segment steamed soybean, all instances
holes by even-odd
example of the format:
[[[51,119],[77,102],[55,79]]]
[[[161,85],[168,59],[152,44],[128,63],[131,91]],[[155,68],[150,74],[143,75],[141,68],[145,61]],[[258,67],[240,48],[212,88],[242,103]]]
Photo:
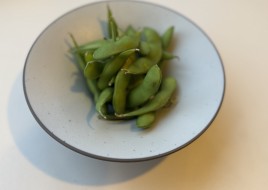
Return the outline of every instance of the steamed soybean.
[[[155,121],[158,111],[170,103],[177,86],[177,82],[175,78],[171,76],[166,76],[161,69],[164,61],[178,57],[167,50],[172,41],[174,30],[173,26],[168,27],[161,36],[155,29],[148,27],[137,29],[130,24],[124,31],[120,28],[114,17],[110,8],[108,6],[107,11],[107,28],[109,35],[105,36],[101,39],[96,39],[80,45],[76,41],[72,33],[71,35],[73,46],[70,51],[76,60],[78,66],[82,72],[89,90],[94,98],[95,107],[101,118],[109,120],[119,120],[136,119],[136,126],[143,129],[151,127]]]

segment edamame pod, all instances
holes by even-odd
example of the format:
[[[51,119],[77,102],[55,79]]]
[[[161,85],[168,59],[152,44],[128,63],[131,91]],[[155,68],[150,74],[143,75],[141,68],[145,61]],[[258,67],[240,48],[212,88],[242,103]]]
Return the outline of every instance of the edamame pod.
[[[76,59],[80,70],[83,72],[85,68],[85,64],[86,65],[79,48],[77,43],[73,35],[71,33],[70,35],[76,49],[76,52],[72,54],[74,55]],[[94,97],[94,102],[96,103],[98,99],[100,92],[97,86],[97,84],[96,80],[94,80],[86,79],[87,86],[91,94],[92,93]]]
[[[89,79],[97,79],[100,75],[103,69],[103,63],[102,63],[95,61],[90,61],[92,62],[88,62],[84,70],[84,76]]]
[[[95,60],[93,58],[93,53],[89,51],[88,51],[84,53],[84,59],[85,63],[87,63]]]
[[[162,54],[162,50],[161,43],[149,43],[150,49],[150,51],[148,55],[147,54],[147,58],[151,60],[154,64],[156,64],[161,60]]]
[[[122,71],[119,71],[115,79],[114,87],[113,102],[112,101],[113,105],[114,111],[116,114],[121,114],[125,112],[126,103],[127,91],[127,87],[129,83],[130,79],[131,76],[124,73],[124,71],[120,70]]]
[[[155,120],[155,114],[154,112],[150,112],[150,113],[143,114],[138,116],[136,120],[136,125],[137,127],[145,129],[151,127],[152,123],[153,124]]]
[[[110,6],[107,6],[108,18],[108,26],[109,38],[113,39],[115,41],[118,35],[118,29],[117,24],[112,14],[112,12],[109,7]]]
[[[154,30],[150,28],[145,28],[143,31],[146,41],[146,42],[141,43],[140,46],[141,53],[143,52],[144,54],[148,53],[146,56],[139,59],[131,65],[126,69],[125,70],[126,73],[133,74],[142,74],[147,72],[152,66],[156,64],[161,60],[162,54],[162,49],[161,40],[157,32]]]
[[[165,51],[162,52],[162,56],[161,60],[170,60],[176,58],[177,58],[179,57],[169,52]]]
[[[152,28],[148,27],[144,27],[143,31],[142,32],[144,35],[146,41],[150,43],[157,43],[161,42],[161,39],[158,33]]]
[[[141,42],[140,43],[140,47],[139,45],[140,51],[140,53],[143,55],[148,55],[150,51],[150,46],[148,42],[143,41]]]
[[[172,26],[168,28],[164,33],[161,38],[162,44],[164,50],[167,50],[171,42],[173,36],[174,30],[174,26]]]
[[[175,90],[177,85],[176,80],[176,79],[172,77],[168,77],[164,79],[161,85],[160,90],[151,101],[150,101],[143,106],[142,107],[130,112],[122,114],[117,114],[117,117],[123,117],[121,118],[127,117],[136,116],[159,110],[161,108],[165,106],[168,102]]]
[[[70,35],[71,39],[74,45],[74,47],[76,50],[73,54],[76,60],[80,70],[83,71],[86,65],[86,64],[82,56],[82,54],[74,37],[71,33]]]
[[[134,62],[137,58],[136,54],[133,52],[133,53],[129,55],[126,61],[122,67],[121,70],[123,70],[127,69],[130,65],[134,63]]]
[[[130,91],[138,86],[143,82],[145,75],[143,74],[141,75],[132,75],[129,83],[128,90]]]
[[[127,50],[124,52],[118,55],[113,59],[106,63],[102,72],[100,75],[98,82],[98,86],[101,90],[109,86],[109,83],[111,80],[117,73],[122,67],[125,63],[129,56],[135,52],[137,50],[135,49],[130,49],[132,50]]]
[[[102,62],[99,62],[93,59],[93,53],[91,52],[86,52],[84,55],[84,59],[86,63],[86,65],[84,69],[84,76],[89,79],[97,79],[100,75],[103,69],[104,65]]]
[[[150,97],[152,97],[158,90],[160,86],[162,79],[162,73],[158,65],[153,65],[149,70],[141,84],[129,92],[128,99],[128,107],[133,108],[141,105],[148,101]]]
[[[86,79],[87,86],[89,90],[89,91],[93,96],[94,101],[95,105],[98,100],[100,93],[100,91],[97,86],[97,81],[95,80]]]
[[[161,39],[159,35],[154,29],[147,27],[145,27],[143,31],[144,37],[145,35],[146,42],[148,42],[150,51],[148,54],[147,58],[148,58],[156,64],[160,61],[162,54],[162,48]]]
[[[143,74],[147,72],[154,64],[154,62],[153,62],[149,59],[145,57],[143,57],[136,60],[136,61],[127,68],[122,68],[126,74]]]
[[[162,57],[160,61],[159,60],[158,65],[162,70],[164,66],[167,61],[175,58],[179,59],[179,57],[166,51],[163,51],[162,53]]]
[[[110,41],[108,41],[104,39],[100,39],[98,40],[93,41],[83,44],[84,45],[79,45],[78,47],[82,53],[83,52],[92,51],[108,43]],[[74,52],[77,50],[76,48],[72,48],[71,51]]]
[[[102,46],[95,50],[93,54],[93,58],[97,60],[109,58],[111,56],[118,54],[127,50],[137,48],[139,44],[139,41],[137,37],[133,37],[127,36],[125,35],[118,40],[114,42],[113,41],[108,43],[107,44]]]
[[[127,35],[131,36],[135,36],[139,33],[132,27],[134,26],[129,25],[125,31],[124,33]]]
[[[104,89],[100,94],[98,99],[96,103],[96,109],[99,114],[105,119],[106,119],[106,113],[107,115],[106,111],[107,113],[106,103],[112,100],[113,94],[113,88],[109,87],[109,88]]]

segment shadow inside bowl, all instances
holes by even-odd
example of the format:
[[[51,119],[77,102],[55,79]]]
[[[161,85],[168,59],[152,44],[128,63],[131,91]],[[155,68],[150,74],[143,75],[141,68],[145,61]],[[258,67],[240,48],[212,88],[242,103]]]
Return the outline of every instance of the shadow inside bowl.
[[[15,142],[18,148],[31,164],[48,175],[67,182],[83,185],[91,185],[98,186],[117,183],[124,181],[126,181],[141,175],[149,171],[160,163],[164,158],[141,162],[133,163],[124,163],[103,161],[81,155],[63,146],[53,139],[47,134],[44,131],[33,118],[30,113],[25,100],[21,83],[22,79],[22,74],[19,74],[12,88],[8,105],[8,115],[10,130],[13,136]]]

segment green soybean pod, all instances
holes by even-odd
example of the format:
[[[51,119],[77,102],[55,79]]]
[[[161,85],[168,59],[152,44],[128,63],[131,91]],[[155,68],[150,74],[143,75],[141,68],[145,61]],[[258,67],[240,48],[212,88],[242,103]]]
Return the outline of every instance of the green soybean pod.
[[[133,27],[132,25],[129,25],[124,32],[125,35],[134,36],[136,36],[138,33]]]
[[[132,64],[130,66],[126,68],[122,68],[126,74],[142,74],[147,73],[147,72],[155,63],[146,57],[142,57],[138,59]]]
[[[158,90],[160,86],[162,79],[162,73],[158,65],[155,65],[150,68],[141,84],[129,92],[127,102],[128,107],[133,108],[134,108],[143,104],[151,98]]]
[[[161,38],[162,44],[164,50],[167,50],[171,42],[173,36],[174,30],[174,26],[172,26],[168,28],[164,33]]]
[[[138,59],[132,64],[127,68],[122,68],[124,69],[126,73],[131,74],[143,74],[147,72],[152,66],[156,64],[161,60],[162,52],[162,48],[160,44],[158,43],[154,43],[156,44],[149,44],[150,50],[149,54],[147,55],[148,56],[142,57]]]
[[[121,114],[117,114],[117,117],[122,117],[120,118],[136,116],[159,110],[159,109],[163,107],[167,104],[175,90],[177,85],[176,79],[172,77],[168,77],[164,79],[163,80],[159,92],[158,91],[154,98],[143,106],[133,111],[131,111],[127,113]]]
[[[148,27],[144,27],[143,31],[142,32],[144,36],[146,41],[152,43],[157,43],[161,42],[161,39],[159,35],[156,30],[155,30],[152,28]]]
[[[139,44],[139,40],[137,37],[127,36],[126,35],[114,42],[112,41],[102,46],[95,50],[93,54],[93,58],[97,60],[104,59],[108,58],[114,55],[118,54],[127,50],[137,48]]]
[[[143,129],[150,128],[154,122],[156,118],[155,113],[156,112],[149,112],[151,113],[146,113],[138,116],[136,119],[136,126]]]
[[[90,62],[94,60],[93,56],[93,52],[88,51],[84,53],[84,60],[86,63]]]
[[[96,80],[91,80],[86,78],[86,82],[89,92],[93,95],[94,101],[95,103],[98,99],[98,97],[100,93],[99,89],[98,89]],[[77,61],[81,71],[83,71],[85,67],[85,63],[84,60],[83,60],[81,55],[77,52],[75,53],[74,54],[74,55]]]
[[[84,76],[89,79],[97,79],[100,75],[103,69],[103,65],[104,65],[103,63],[96,61],[92,61],[87,63],[85,68],[84,69]]]
[[[116,76],[113,76],[110,81],[109,80],[108,86],[113,86],[115,81]]]
[[[100,75],[98,82],[98,86],[101,90],[109,86],[109,84],[112,79],[122,67],[125,63],[129,56],[135,52],[137,50],[135,49],[130,49],[132,50],[127,50],[121,54],[118,55],[113,59],[106,63],[101,74]]]
[[[78,46],[78,44],[76,40],[72,34],[69,34],[74,45],[74,49],[77,51],[72,52],[74,57],[75,57],[76,60],[80,70],[83,71],[86,65],[86,64],[82,56],[82,54]]]
[[[124,57],[116,56],[115,58],[111,60],[106,63],[101,74],[98,80],[98,85],[99,89],[103,90],[104,89],[109,86],[109,83],[111,80],[113,78],[123,65],[125,61],[126,58]]]
[[[132,65],[137,58],[137,54],[136,56],[135,52],[134,52],[129,55],[121,69],[122,70],[126,69],[131,65]],[[121,53],[123,54],[119,54],[121,55],[125,55],[125,53]],[[131,50],[127,50],[126,52],[130,51]]]
[[[86,79],[87,86],[89,90],[89,91],[93,96],[93,97],[95,104],[98,100],[100,93],[100,91],[98,87],[97,86],[97,81],[95,80]]]
[[[100,39],[92,41],[91,41],[87,43],[80,45],[78,47],[82,53],[83,52],[92,51],[108,43],[110,41],[108,41],[104,39]],[[78,49],[75,48],[72,48],[71,51],[74,52]]]
[[[107,11],[108,15],[107,13],[108,19],[108,24],[107,22],[108,26],[109,38],[113,39],[115,42],[117,35],[118,37],[118,27],[116,22],[114,18],[111,10],[109,6],[107,6]]]
[[[150,47],[149,43],[145,41],[141,41],[139,46],[140,50],[140,53],[143,55],[148,55],[150,51]]]
[[[104,65],[104,63],[97,61],[93,59],[93,53],[91,52],[86,52],[84,55],[84,59],[86,63],[86,65],[84,69],[84,76],[89,79],[97,79],[100,75],[103,69]]]
[[[114,88],[113,100],[113,104],[114,112],[117,114],[121,114],[125,112],[126,102],[127,93],[127,89],[130,79],[131,76],[124,73],[124,71],[120,70],[122,71],[119,71],[115,79]]]
[[[150,51],[148,55],[147,54],[147,58],[151,60],[154,64],[156,64],[161,60],[162,54],[162,47],[160,42],[157,42],[153,43],[149,43],[150,49]]]
[[[73,54],[76,59],[80,70],[83,72],[85,68],[86,64],[84,60],[84,58],[83,58],[77,43],[73,35],[71,33],[70,35],[76,49],[76,50],[77,51],[73,52]],[[98,99],[100,92],[97,86],[97,84],[96,80],[94,80],[86,79],[86,83],[88,88],[91,94],[92,93],[94,97],[94,102],[96,103]]]
[[[170,60],[175,58],[179,59],[179,57],[169,52],[165,51],[163,51],[162,54],[161,60],[157,63],[160,68],[163,69],[165,64],[166,64],[166,62]]]
[[[118,32],[117,25],[114,19],[112,18],[113,19],[109,19],[108,23],[109,21],[110,34],[110,38],[114,41],[116,41],[116,39],[118,36]]]
[[[128,91],[131,91],[132,90],[138,86],[143,82],[145,75],[143,74],[139,75],[132,75],[128,86]]]
[[[140,43],[140,52],[143,54],[147,54],[146,56],[142,57],[136,61],[126,69],[125,70],[126,73],[133,74],[142,74],[147,72],[152,66],[156,64],[161,60],[162,54],[162,47],[160,38],[158,35],[154,30],[147,28],[148,29],[144,29],[146,38],[149,40],[142,43]]]
[[[109,88],[104,89],[100,94],[98,99],[96,103],[96,109],[97,111],[100,115],[101,116],[105,119],[106,119],[107,110],[106,106],[106,102],[107,103],[112,100],[113,92],[113,88],[111,87],[107,87]]]
[[[156,30],[153,29],[148,27],[145,27],[143,30],[143,34],[145,38],[145,41],[148,43],[150,51],[147,56],[147,58],[148,58],[156,64],[157,63],[160,61],[162,53],[162,44],[161,39],[159,35]]]
[[[162,52],[162,56],[161,60],[170,60],[175,58],[179,58],[179,57],[169,52],[165,51]]]

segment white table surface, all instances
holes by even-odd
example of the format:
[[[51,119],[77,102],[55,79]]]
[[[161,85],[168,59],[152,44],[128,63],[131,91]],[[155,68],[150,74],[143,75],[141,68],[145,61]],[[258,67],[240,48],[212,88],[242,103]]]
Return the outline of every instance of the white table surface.
[[[227,84],[223,105],[217,117],[208,130],[197,140],[182,150],[164,158],[151,161],[136,163],[118,163],[102,161],[83,156],[68,149],[51,138],[37,123],[31,114],[26,104],[22,87],[22,71],[27,54],[32,44],[42,30],[56,18],[70,10],[93,1],[87,0],[23,0],[1,0],[0,5],[0,88],[0,190],[23,190],[62,189],[66,190],[99,189],[117,189],[149,189],[226,190],[239,189],[248,190],[268,189],[268,84],[268,0],[205,0],[201,1],[191,0],[148,0],[165,6],[178,11],[197,23],[210,37],[218,49],[224,63]]]

